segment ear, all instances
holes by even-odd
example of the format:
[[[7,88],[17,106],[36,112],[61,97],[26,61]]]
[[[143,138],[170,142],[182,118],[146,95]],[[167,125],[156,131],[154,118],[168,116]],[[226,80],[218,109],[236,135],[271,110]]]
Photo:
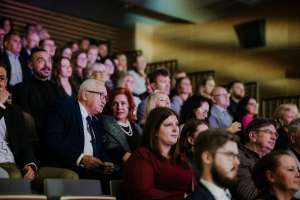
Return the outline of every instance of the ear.
[[[211,165],[211,164],[213,161],[213,157],[211,153],[207,151],[204,151],[201,155],[202,162],[207,165]]]
[[[7,40],[3,42],[5,43],[3,44],[6,50],[8,47],[8,41]]]
[[[250,131],[249,134],[249,140],[255,142],[256,142],[257,138],[255,132],[254,131]]]
[[[87,96],[87,92],[85,91],[83,91],[81,95],[81,97],[83,101],[87,101],[88,97]]]
[[[190,143],[188,144],[194,145],[194,141],[193,137],[189,136],[187,139],[187,141]]]
[[[153,91],[155,91],[156,85],[156,83],[150,83],[150,86]]]
[[[29,68],[32,69],[33,69],[33,64],[31,60],[29,60],[28,65]]]
[[[267,174],[265,174],[268,180],[272,183],[275,181],[275,174],[269,170],[268,169],[265,173]]]

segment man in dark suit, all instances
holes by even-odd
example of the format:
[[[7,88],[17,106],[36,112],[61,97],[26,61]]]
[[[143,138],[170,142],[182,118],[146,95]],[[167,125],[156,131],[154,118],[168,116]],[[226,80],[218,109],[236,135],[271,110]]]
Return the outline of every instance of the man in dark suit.
[[[23,174],[23,177],[29,180],[33,180],[35,178],[37,170],[36,160],[34,156],[32,147],[28,139],[29,139],[26,128],[23,114],[21,110],[16,107],[12,105],[7,103],[9,97],[9,93],[6,89],[7,83],[7,76],[5,68],[3,63],[0,63],[0,167],[4,168],[9,174],[10,178],[22,178],[21,170]]]
[[[200,168],[202,171],[202,175],[197,190],[190,195],[187,199],[192,200],[204,199],[207,200],[231,200],[232,198],[228,188],[230,188],[236,181],[237,172],[240,161],[239,160],[239,155],[237,143],[237,139],[235,135],[229,134],[223,129],[210,129],[200,134],[195,143],[195,156],[199,163]]]
[[[4,40],[4,50],[2,56],[2,58],[6,66],[6,68],[8,80],[9,87],[13,86],[25,80],[27,80],[31,73],[30,69],[27,65],[26,61],[21,58],[23,57],[20,57],[21,48],[22,48],[21,42],[21,38],[19,34],[15,32],[12,32],[5,35]]]
[[[51,164],[57,167],[62,167],[71,169],[77,172],[81,178],[97,178],[102,179],[104,174],[108,174],[112,173],[114,167],[112,163],[108,161],[102,140],[103,132],[95,115],[101,113],[106,102],[107,92],[103,82],[91,79],[87,79],[80,87],[78,94],[78,101],[74,99],[69,99],[59,103],[54,109],[50,111],[45,134],[45,142],[50,156],[48,158],[52,161]]]
[[[40,39],[38,33],[34,31],[30,31],[32,32],[27,33],[25,39],[26,39],[26,43],[24,47],[22,49],[20,53],[21,60],[25,62],[26,63],[28,63],[31,54],[31,50],[38,47]]]

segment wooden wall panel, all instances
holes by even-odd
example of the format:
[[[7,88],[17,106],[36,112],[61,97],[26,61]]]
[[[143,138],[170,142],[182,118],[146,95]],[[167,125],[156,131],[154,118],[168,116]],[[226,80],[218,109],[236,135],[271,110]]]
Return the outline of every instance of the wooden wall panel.
[[[120,41],[122,29],[118,28],[101,24],[60,13],[47,10],[41,8],[26,4],[11,0],[0,0],[0,16],[6,17],[12,19],[15,25],[15,29],[20,32],[23,33],[25,25],[28,23],[37,23],[43,25],[49,32],[58,45],[62,45],[69,41],[75,41],[83,37],[88,37],[92,38],[96,40],[102,40],[109,41],[113,52],[123,50],[124,47],[120,47]]]

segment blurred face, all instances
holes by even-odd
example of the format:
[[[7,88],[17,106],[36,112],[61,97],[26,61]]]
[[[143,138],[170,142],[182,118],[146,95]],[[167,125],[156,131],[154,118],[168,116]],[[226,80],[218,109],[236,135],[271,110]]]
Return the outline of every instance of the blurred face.
[[[21,38],[17,35],[12,35],[7,43],[7,49],[14,54],[19,54],[21,50],[22,47],[21,42]]]
[[[195,110],[194,109],[195,118],[198,120],[205,120],[207,118],[209,110],[209,104],[207,102],[203,102],[202,105]]]
[[[40,40],[40,39],[37,33],[33,32],[29,34],[27,38],[27,47],[28,49],[32,49],[38,47]]]
[[[71,48],[72,52],[73,53],[79,50],[79,45],[77,43],[73,43]]]
[[[72,51],[71,48],[65,48],[62,53],[62,57],[65,57],[71,59],[72,55]]]
[[[182,80],[180,84],[180,93],[187,94],[191,94],[192,92],[192,86],[190,80],[187,78],[186,78]]]
[[[85,39],[81,41],[81,48],[84,52],[85,51],[89,48],[90,42],[89,40]]]
[[[49,39],[48,39],[44,41],[43,46],[42,48],[46,50],[49,54],[52,58],[55,54],[56,49],[55,42],[53,40]]]
[[[211,95],[213,88],[214,90],[215,85],[215,81],[213,80],[207,80],[205,85],[204,88],[204,93]]]
[[[107,80],[106,69],[104,65],[99,63],[99,65],[97,62],[97,64],[93,66],[93,69],[91,73],[90,78],[102,81],[106,81]]]
[[[105,65],[107,74],[110,76],[114,74],[115,67],[114,67],[113,63],[110,59],[106,59],[104,65]]]
[[[5,34],[5,32],[3,28],[0,28],[0,45],[4,44],[3,43],[3,41]]]
[[[169,97],[167,95],[163,93],[159,93],[157,98],[156,101],[156,107],[166,107],[170,108],[171,106]]]
[[[113,116],[115,117],[117,121],[126,122],[127,122],[128,118],[129,110],[129,103],[127,98],[126,95],[122,94],[118,95],[114,98],[112,105]]]
[[[220,148],[215,152],[214,159],[212,164],[211,171],[214,183],[221,187],[227,188],[231,185],[236,181],[237,173],[240,162],[239,158],[238,157],[239,153],[238,148],[236,143],[232,141],[228,141]]]
[[[146,60],[144,56],[138,56],[136,62],[136,67],[138,71],[144,71],[146,67],[147,63],[146,64]]]
[[[3,69],[5,68],[1,66],[0,69],[0,89],[3,90],[1,89],[6,89],[7,83],[7,74],[5,69]]]
[[[208,129],[208,126],[204,124],[199,124],[201,125],[198,125],[196,132],[192,134],[192,135],[188,137],[188,142],[192,145],[194,145],[194,143],[196,139],[200,134]]]
[[[124,55],[119,55],[117,59],[117,70],[120,71],[125,71],[127,67],[127,57]]]
[[[154,88],[152,89],[157,90],[159,90],[167,94],[171,93],[170,92],[170,80],[169,76],[165,76],[159,75],[156,79],[155,83],[153,84]]]
[[[45,51],[35,52],[32,59],[30,65],[31,66],[35,76],[39,79],[43,80],[47,80],[51,74],[52,68],[52,61],[50,55]]]
[[[107,93],[106,89],[104,85],[99,85],[95,88],[91,88],[85,91],[86,98],[85,100],[85,104],[87,109],[90,114],[95,115],[101,113],[106,103]]]
[[[297,118],[298,113],[292,110],[288,111],[287,111],[283,113],[282,119],[281,119],[284,126],[288,126],[289,123],[293,120]]]
[[[214,90],[213,97],[213,99],[212,99],[215,104],[225,109],[229,106],[230,102],[230,98],[229,100],[230,95],[226,90],[226,89],[221,87]]]
[[[296,161],[293,157],[286,155],[284,155],[279,158],[279,166],[273,174],[270,181],[273,185],[281,189],[283,189],[283,191],[291,191],[295,192],[299,190],[300,188],[300,175],[298,167]]]
[[[134,81],[133,77],[131,76],[126,76],[126,78],[125,76],[121,87],[125,88],[129,90],[131,92],[133,91]]]
[[[108,48],[106,44],[101,44],[98,49],[99,54],[101,58],[103,58],[107,57],[108,53]]]
[[[59,76],[64,78],[68,78],[72,76],[72,69],[70,61],[67,59],[61,59],[60,64],[61,65],[60,69]]]
[[[88,52],[87,58],[88,56],[88,62],[90,63],[94,63],[96,61],[98,54],[98,49],[96,48],[90,48]]]
[[[3,26],[4,31],[5,29],[5,34],[9,33],[11,29],[11,25],[10,20],[5,20]]]
[[[179,137],[179,130],[177,117],[175,115],[171,115],[163,121],[159,129],[158,134],[158,142],[159,146],[172,146],[176,144]]]
[[[257,150],[260,155],[265,155],[271,152],[275,146],[276,140],[278,137],[278,135],[274,126],[273,125],[269,125],[260,128],[257,130],[253,131],[253,135],[252,133],[250,133],[251,135],[250,140],[257,146]]]
[[[81,69],[86,68],[87,64],[87,57],[86,53],[80,53],[78,56],[76,62],[77,60],[76,64],[77,62],[77,67],[81,68],[83,68]]]
[[[241,83],[235,83],[232,88],[231,93],[232,96],[238,99],[242,99],[245,95],[245,89],[243,84]]]
[[[258,112],[258,104],[255,99],[251,98],[250,98],[246,108],[249,114],[256,115]]]

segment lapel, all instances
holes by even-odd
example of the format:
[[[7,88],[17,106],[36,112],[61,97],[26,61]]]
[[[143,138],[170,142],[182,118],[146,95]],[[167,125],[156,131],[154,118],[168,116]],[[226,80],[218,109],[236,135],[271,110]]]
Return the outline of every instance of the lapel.
[[[83,124],[82,117],[80,109],[79,104],[76,99],[75,101],[74,99],[75,118],[75,122],[77,125],[78,126],[74,126],[79,128],[79,138],[80,146],[84,147],[84,135]]]

